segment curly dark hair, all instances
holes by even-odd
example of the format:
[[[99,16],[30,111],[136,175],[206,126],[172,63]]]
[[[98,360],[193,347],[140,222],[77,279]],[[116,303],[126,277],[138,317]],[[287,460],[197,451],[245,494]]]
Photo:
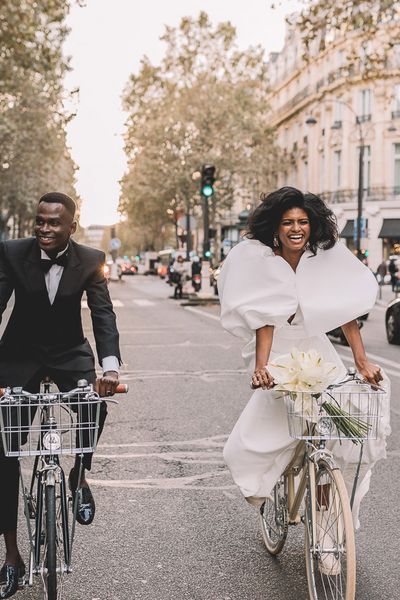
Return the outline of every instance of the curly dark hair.
[[[269,247],[274,248],[274,236],[277,231],[283,214],[293,208],[301,208],[306,212],[310,221],[310,230],[309,249],[315,255],[318,249],[328,249],[333,247],[338,239],[338,230],[335,216],[322,199],[310,193],[304,194],[294,187],[283,187],[275,191],[261,196],[261,202],[248,217],[248,228],[244,237],[258,240]]]

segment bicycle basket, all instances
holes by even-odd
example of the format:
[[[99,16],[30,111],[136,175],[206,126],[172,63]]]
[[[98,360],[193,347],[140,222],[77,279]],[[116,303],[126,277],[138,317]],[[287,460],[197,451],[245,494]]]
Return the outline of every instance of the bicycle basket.
[[[375,391],[367,384],[355,382],[351,382],[336,388],[328,389],[319,394],[313,394],[309,392],[290,392],[285,394],[289,433],[291,437],[298,439],[335,439],[350,439],[354,441],[377,438],[381,414],[382,401],[385,395],[384,391]]]
[[[92,452],[96,449],[99,427],[100,405],[102,401],[97,394],[82,391],[75,394],[72,398],[65,399],[61,393],[51,393],[37,394],[32,397],[15,394],[6,394],[0,401],[0,419],[1,437],[5,455],[9,457],[20,457],[42,455],[79,454]]]

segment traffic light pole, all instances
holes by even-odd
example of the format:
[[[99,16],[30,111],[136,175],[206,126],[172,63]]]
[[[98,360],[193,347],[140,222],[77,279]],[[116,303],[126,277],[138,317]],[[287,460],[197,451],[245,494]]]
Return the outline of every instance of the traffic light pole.
[[[190,253],[192,249],[192,236],[190,218],[190,214],[189,203],[187,203],[186,210],[186,260],[190,262]]]
[[[208,198],[203,195],[203,227],[204,231],[203,242],[203,257],[207,257],[207,253],[208,253],[210,249],[209,232],[209,209]]]

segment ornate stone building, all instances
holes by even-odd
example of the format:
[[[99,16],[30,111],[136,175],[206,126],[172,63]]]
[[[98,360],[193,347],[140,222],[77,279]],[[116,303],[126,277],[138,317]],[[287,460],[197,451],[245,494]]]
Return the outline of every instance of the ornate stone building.
[[[281,52],[270,54],[268,66],[272,91],[268,99],[271,122],[277,129],[278,143],[284,149],[289,164],[279,176],[279,185],[292,185],[303,190],[323,195],[337,216],[340,233],[350,248],[355,249],[357,215],[361,215],[361,246],[367,255],[369,266],[375,270],[381,260],[393,254],[400,254],[400,44],[394,44],[378,67],[370,70],[374,52],[392,35],[389,27],[368,44],[355,35],[346,38],[325,40],[323,49],[317,48],[308,64],[303,61],[299,33],[294,26],[288,26],[285,43]],[[359,146],[363,147],[362,186],[359,185]],[[357,204],[358,194],[362,187],[362,206]]]

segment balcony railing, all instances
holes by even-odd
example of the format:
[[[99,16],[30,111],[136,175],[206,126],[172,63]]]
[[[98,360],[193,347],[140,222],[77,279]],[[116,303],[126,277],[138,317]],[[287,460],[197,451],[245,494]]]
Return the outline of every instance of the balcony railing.
[[[364,189],[363,200],[368,202],[381,201],[399,200],[400,192],[400,186],[395,186],[393,187],[372,187]],[[322,193],[321,197],[329,204],[352,203],[356,203],[358,199],[358,189],[345,189],[343,190],[331,191]]]
[[[371,113],[367,113],[369,114],[364,114],[356,116],[356,123],[358,124],[371,121],[372,117]]]

